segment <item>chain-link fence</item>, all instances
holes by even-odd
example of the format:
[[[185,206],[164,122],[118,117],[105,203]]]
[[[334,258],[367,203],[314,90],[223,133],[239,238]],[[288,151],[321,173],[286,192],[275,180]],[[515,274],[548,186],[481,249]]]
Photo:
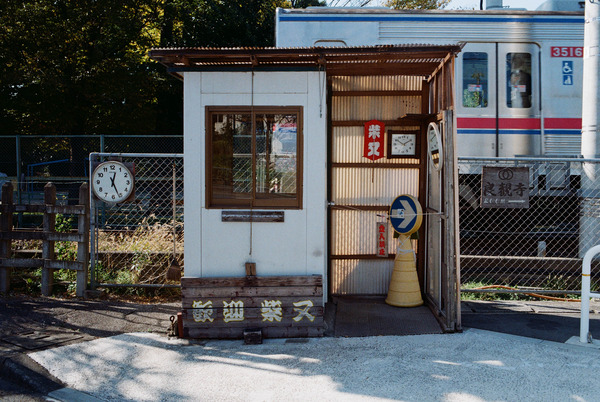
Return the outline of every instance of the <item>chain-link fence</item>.
[[[91,153],[90,158],[90,172],[100,163],[107,161],[119,161],[132,169],[135,176],[135,196],[128,202],[117,204],[105,203],[92,196],[91,209],[91,264],[92,286],[114,287],[135,285],[142,287],[174,287],[179,283],[166,281],[166,272],[176,266],[183,266],[183,154]]]
[[[461,286],[464,292],[472,288],[480,289],[493,285],[505,286],[507,292],[525,292],[534,290],[538,293],[577,293],[581,288],[581,258],[590,247],[600,243],[600,180],[596,180],[600,167],[600,160],[544,158],[459,158],[460,214]],[[600,271],[592,267],[592,289],[600,289]]]
[[[89,178],[89,153],[95,152],[162,153],[183,153],[183,136],[167,135],[96,135],[92,136],[68,135],[63,136],[51,135],[13,135],[11,136],[0,136],[0,147],[3,156],[0,160],[0,180],[12,180],[15,190],[15,202],[31,204],[41,203],[43,199],[43,187],[48,181],[55,184],[59,198],[71,204],[77,204],[79,186]]]

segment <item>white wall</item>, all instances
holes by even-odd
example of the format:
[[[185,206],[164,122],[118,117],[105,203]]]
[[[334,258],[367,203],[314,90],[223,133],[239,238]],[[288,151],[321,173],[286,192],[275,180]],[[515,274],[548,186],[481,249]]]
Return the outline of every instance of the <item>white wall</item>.
[[[236,277],[245,276],[245,262],[255,262],[258,276],[322,274],[325,279],[327,260],[326,237],[326,114],[324,73],[312,72],[254,72],[254,80],[251,72],[185,72],[184,77],[184,121],[185,217],[185,277]],[[253,101],[254,106],[303,106],[303,210],[284,210],[285,223],[247,223],[221,222],[221,209],[206,209],[205,184],[205,106],[251,105]]]

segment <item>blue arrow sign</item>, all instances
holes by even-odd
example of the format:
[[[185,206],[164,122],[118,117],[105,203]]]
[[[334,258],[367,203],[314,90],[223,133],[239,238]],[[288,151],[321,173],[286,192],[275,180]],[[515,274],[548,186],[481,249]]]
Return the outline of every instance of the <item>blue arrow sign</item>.
[[[389,215],[391,224],[398,233],[407,235],[416,232],[420,227],[422,220],[422,212],[421,205],[415,197],[408,195],[400,195],[391,203]]]

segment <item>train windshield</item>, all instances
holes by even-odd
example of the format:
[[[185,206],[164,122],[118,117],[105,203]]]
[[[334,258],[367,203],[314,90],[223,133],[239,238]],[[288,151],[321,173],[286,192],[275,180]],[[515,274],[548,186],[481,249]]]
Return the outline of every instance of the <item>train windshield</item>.
[[[507,107],[512,108],[530,108],[532,104],[531,97],[531,53],[507,53],[506,58],[507,90]]]
[[[484,52],[465,52],[463,55],[463,107],[472,108],[483,108],[488,106],[488,54]]]

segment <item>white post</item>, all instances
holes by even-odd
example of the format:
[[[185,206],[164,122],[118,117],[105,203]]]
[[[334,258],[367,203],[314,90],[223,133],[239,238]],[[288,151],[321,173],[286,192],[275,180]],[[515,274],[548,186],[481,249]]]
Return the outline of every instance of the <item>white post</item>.
[[[600,104],[598,100],[600,96],[600,87],[599,83],[600,73],[600,0],[585,0],[585,21],[584,42],[583,75],[582,110],[582,128],[581,153],[584,158],[600,158]],[[598,228],[600,224],[600,219],[595,212],[600,204],[600,163],[583,163],[581,188],[582,192],[582,216],[580,220],[580,246],[579,255],[581,256],[589,249],[600,242],[600,238]]]
[[[589,325],[589,315],[590,293],[590,285],[591,263],[592,259],[595,255],[600,254],[600,245],[596,245],[586,252],[583,259],[582,270],[582,279],[581,302],[580,334],[580,343],[588,343]]]

